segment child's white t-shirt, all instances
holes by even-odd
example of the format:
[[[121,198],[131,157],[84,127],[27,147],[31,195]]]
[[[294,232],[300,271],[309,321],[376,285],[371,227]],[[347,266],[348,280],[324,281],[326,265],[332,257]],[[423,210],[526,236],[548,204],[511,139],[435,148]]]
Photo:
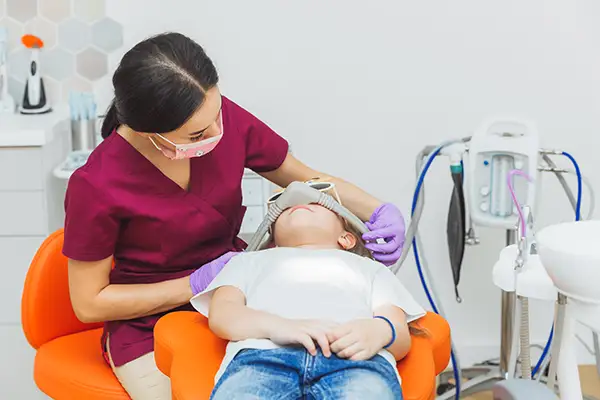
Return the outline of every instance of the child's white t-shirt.
[[[326,320],[342,323],[361,318],[372,318],[374,309],[382,305],[390,304],[404,309],[409,323],[425,315],[425,311],[414,299],[394,274],[385,265],[343,250],[323,250],[296,248],[275,248],[262,251],[243,253],[233,258],[229,262],[206,289],[192,298],[191,303],[199,312],[208,317],[210,300],[215,290],[222,286],[233,286],[244,292],[247,306],[253,309],[271,313],[285,318]],[[249,339],[228,344],[225,357],[215,378],[216,383],[236,354],[243,349],[275,349],[281,347],[266,339]],[[382,350],[379,354],[388,360],[395,368],[396,361],[389,351]]]

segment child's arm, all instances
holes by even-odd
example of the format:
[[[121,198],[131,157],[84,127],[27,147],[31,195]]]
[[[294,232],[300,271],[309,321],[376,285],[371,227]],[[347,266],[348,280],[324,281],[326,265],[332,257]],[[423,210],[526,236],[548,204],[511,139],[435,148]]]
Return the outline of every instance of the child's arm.
[[[375,309],[372,319],[356,319],[339,326],[327,333],[330,343],[331,351],[341,358],[347,358],[353,360],[366,360],[371,358],[385,347],[398,361],[406,356],[410,348],[411,342],[410,335],[404,311],[400,308],[392,305],[385,305]],[[394,327],[394,331],[387,321],[376,316],[385,317]]]
[[[377,308],[374,312],[374,316],[381,316],[387,318],[394,326],[396,337],[394,342],[386,349],[394,356],[396,360],[401,360],[406,356],[411,346],[411,338],[406,318],[405,312],[399,307],[392,305],[385,305]],[[390,326],[385,320],[375,318],[384,333],[384,336],[387,340],[383,346],[387,345],[392,339],[392,332]]]
[[[209,328],[218,336],[229,341],[239,341],[247,339],[269,339],[279,345],[303,345],[311,355],[316,355],[316,341],[326,358],[331,354],[326,333],[333,325],[324,321],[302,320],[292,320],[280,317],[266,312],[255,310],[246,306],[246,298],[242,291],[233,286],[222,286],[217,289],[212,297],[209,310]]]
[[[329,332],[328,337],[331,344],[331,350],[340,357],[355,360],[368,360],[384,348],[394,355],[395,359],[399,360],[406,356],[411,346],[411,338],[408,323],[425,315],[425,311],[416,302],[393,273],[386,268],[380,268],[373,281],[371,303],[374,317],[370,319],[360,319],[348,322]],[[385,319],[389,320],[394,329],[388,323]],[[394,333],[396,338],[391,344]]]
[[[224,286],[217,289],[212,297],[209,310],[209,327],[216,335],[224,339],[232,341],[238,341],[251,338],[260,339],[264,339],[269,338],[271,329],[277,322],[278,317],[272,314],[251,309],[246,306],[246,299],[242,291],[233,286]]]

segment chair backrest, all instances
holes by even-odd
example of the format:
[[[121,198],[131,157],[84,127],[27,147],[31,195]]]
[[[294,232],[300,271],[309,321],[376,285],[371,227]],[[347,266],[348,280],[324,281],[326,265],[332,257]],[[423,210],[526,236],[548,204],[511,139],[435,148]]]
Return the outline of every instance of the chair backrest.
[[[22,298],[21,309],[22,328],[28,341],[32,347],[36,349],[49,341],[62,336],[102,326],[102,323],[88,324],[80,322],[75,315],[70,299],[68,283],[68,260],[62,253],[64,238],[63,230],[61,229],[50,235],[39,248],[32,261],[26,277]]]

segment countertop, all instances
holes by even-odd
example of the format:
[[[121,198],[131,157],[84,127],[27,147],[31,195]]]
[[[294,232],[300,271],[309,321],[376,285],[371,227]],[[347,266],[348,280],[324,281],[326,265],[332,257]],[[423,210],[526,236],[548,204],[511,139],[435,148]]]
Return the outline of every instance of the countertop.
[[[50,113],[38,115],[6,114],[0,113],[0,147],[21,147],[42,146],[53,140],[54,135],[62,131],[69,132],[68,120],[69,116],[66,108],[56,108]]]

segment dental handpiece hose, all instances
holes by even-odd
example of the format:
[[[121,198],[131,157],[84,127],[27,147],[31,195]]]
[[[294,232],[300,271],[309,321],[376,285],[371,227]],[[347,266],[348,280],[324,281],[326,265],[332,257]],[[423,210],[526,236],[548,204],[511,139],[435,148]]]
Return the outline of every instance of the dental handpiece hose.
[[[435,289],[435,285],[431,281],[431,287],[428,286],[426,276],[430,276],[430,272],[424,255],[422,264],[418,249],[420,241],[418,230],[418,224],[423,211],[424,203],[424,181],[427,173],[432,163],[444,148],[455,143],[466,142],[469,138],[462,139],[445,142],[440,145],[427,156],[425,160],[421,152],[417,158],[416,167],[417,182],[412,202],[411,213],[412,218],[411,223],[407,231],[407,239],[403,251],[403,256],[396,265],[392,266],[392,271],[396,274],[412,245],[412,248],[420,279],[427,298],[434,312],[445,318],[445,314],[442,308],[442,304],[438,303],[439,297]],[[462,378],[462,371],[454,342],[451,338],[451,360],[455,382],[455,399],[458,400],[460,397]]]

